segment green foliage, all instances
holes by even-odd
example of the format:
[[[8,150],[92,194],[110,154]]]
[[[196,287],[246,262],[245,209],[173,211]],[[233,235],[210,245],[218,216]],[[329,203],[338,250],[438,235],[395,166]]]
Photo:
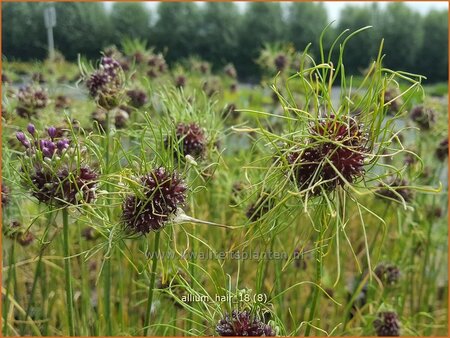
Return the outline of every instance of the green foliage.
[[[111,15],[111,20],[113,28],[113,42],[118,45],[125,38],[135,38],[139,39],[148,38],[149,32],[149,25],[150,15],[145,4],[141,3],[123,2],[115,2],[112,7]]]
[[[99,48],[103,48],[109,44],[110,36],[110,25],[108,17],[104,7],[101,3],[79,3],[72,2],[68,3],[55,3],[55,7],[57,19],[57,26],[54,30],[55,48],[63,52],[66,58],[70,60],[76,60],[79,53],[82,53],[90,58],[98,56]]]
[[[293,3],[289,6],[288,21],[288,35],[289,41],[293,42],[296,48],[303,51],[309,42],[314,42],[311,49],[313,53],[317,53],[319,49],[317,45],[321,33],[324,27],[329,23],[326,9],[322,3]],[[362,27],[363,25],[358,26]]]
[[[278,3],[269,3],[255,2],[249,4],[242,24],[240,28],[240,40],[239,57],[240,63],[236,65],[239,74],[249,77],[253,77],[258,73],[258,69],[253,61],[258,57],[260,49],[264,46],[264,43],[275,43],[285,40],[285,27],[283,23],[282,12],[282,6]]]
[[[48,55],[46,50],[47,46],[46,35],[43,16],[43,4],[39,3],[34,3],[23,2],[19,3],[2,3],[2,42],[3,54],[10,58],[14,58],[41,59]]]
[[[426,75],[429,81],[447,81],[448,77],[448,40],[447,36],[448,28],[448,17],[446,11],[432,11],[423,18],[423,31],[425,38],[421,49],[418,56],[417,65],[422,73]]]
[[[201,14],[198,7],[195,3],[169,3],[161,2],[158,7],[158,21],[153,29],[154,41],[150,40],[160,49],[167,49],[166,59],[170,62],[172,62],[196,53],[197,52],[199,31],[201,26],[200,22]]]

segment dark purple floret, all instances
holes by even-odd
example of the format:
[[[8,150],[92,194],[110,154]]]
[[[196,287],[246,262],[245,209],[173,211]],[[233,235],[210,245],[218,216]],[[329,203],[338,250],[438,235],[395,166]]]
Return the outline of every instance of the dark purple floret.
[[[247,310],[241,311],[233,310],[230,317],[230,314],[225,314],[224,318],[220,320],[216,327],[216,332],[221,336],[276,336],[275,330],[269,325],[264,323],[261,319],[256,316],[251,315]]]
[[[127,229],[134,233],[148,234],[151,231],[156,231],[164,227],[177,212],[178,208],[185,204],[186,199],[187,187],[184,182],[176,172],[169,172],[165,169],[161,167],[141,177],[140,182],[143,189],[137,194],[130,195],[125,198],[122,208],[123,210],[122,219]]]
[[[396,313],[391,311],[387,311],[385,312],[380,312],[377,319],[373,323],[374,328],[378,336],[400,336],[400,323],[398,317]]]

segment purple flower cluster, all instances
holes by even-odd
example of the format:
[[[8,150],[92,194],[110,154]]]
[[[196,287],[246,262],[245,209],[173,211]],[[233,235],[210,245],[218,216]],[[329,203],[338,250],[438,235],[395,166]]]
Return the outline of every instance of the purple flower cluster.
[[[148,100],[148,98],[145,92],[139,89],[133,89],[127,91],[127,95],[130,99],[130,100],[129,104],[135,108],[140,108],[146,104]]]
[[[400,336],[400,323],[398,317],[396,313],[391,311],[382,312],[378,313],[378,317],[373,323],[374,328],[378,336],[383,336],[387,337],[392,336]]]
[[[292,178],[296,183],[299,189],[311,188],[312,195],[318,195],[323,191],[318,187],[319,183],[325,191],[330,192],[337,188],[338,185],[344,186],[345,182],[354,183],[356,179],[364,175],[364,161],[368,152],[367,141],[367,134],[364,132],[363,125],[357,123],[355,119],[348,117],[347,119],[334,117],[334,114],[320,120],[310,130],[311,137],[310,142],[305,149],[290,151],[287,156],[287,161],[292,167]]]
[[[177,209],[185,203],[186,197],[187,187],[179,175],[175,172],[169,172],[164,168],[160,167],[145,175],[140,178],[140,184],[143,188],[140,194],[135,194],[127,196],[124,201],[122,209],[123,209],[122,219],[127,229],[134,233],[139,233],[146,234],[152,231],[156,231],[164,227],[170,219],[170,217],[175,216]]]
[[[86,81],[86,85],[89,91],[90,96],[95,99],[98,105],[108,110],[113,108],[119,105],[122,97],[123,82],[122,69],[119,62],[112,58],[104,56],[101,60],[99,68],[94,71],[91,75],[89,75]]]
[[[48,105],[49,101],[47,91],[40,87],[36,86],[27,85],[20,88],[17,94],[18,104],[16,109],[18,116],[25,118],[29,118],[37,114],[39,110],[44,108]]]
[[[216,327],[216,332],[221,336],[276,336],[276,332],[270,325],[266,324],[259,318],[250,314],[250,312],[246,310],[243,311],[233,310],[231,315],[225,314],[224,318],[220,320]]]
[[[97,173],[87,165],[82,163],[86,156],[77,159],[77,152],[71,141],[66,138],[58,138],[58,129],[50,126],[47,130],[48,137],[40,138],[33,124],[29,124],[27,128],[28,136],[22,132],[17,132],[16,137],[25,149],[22,164],[22,176],[24,185],[30,190],[31,194],[41,202],[49,204],[62,205],[75,205],[83,202],[88,203],[94,200],[98,177]],[[84,149],[80,149],[79,153],[84,156]]]
[[[21,144],[25,147],[28,155],[32,155],[37,153],[39,150],[42,154],[43,158],[52,159],[54,155],[60,156],[69,148],[70,142],[67,138],[56,140],[58,129],[52,126],[47,129],[47,133],[49,137],[44,139],[39,139],[34,125],[30,123],[27,128],[28,133],[31,135],[31,139],[22,132],[17,132],[16,137]]]

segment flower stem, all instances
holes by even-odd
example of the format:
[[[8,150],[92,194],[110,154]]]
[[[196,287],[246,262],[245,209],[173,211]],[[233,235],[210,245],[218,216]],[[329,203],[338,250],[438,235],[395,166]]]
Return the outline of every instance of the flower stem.
[[[74,326],[73,319],[73,293],[71,279],[71,272],[69,256],[70,256],[69,247],[69,236],[68,213],[67,208],[63,208],[62,211],[63,220],[64,254],[64,259],[65,281],[66,292],[67,304],[67,313],[69,328],[69,336],[75,336]]]
[[[305,330],[305,336],[309,336],[311,328],[311,322],[313,321],[315,314],[317,305],[319,298],[319,288],[317,285],[322,285],[321,284],[322,274],[322,256],[323,258],[322,250],[322,246],[323,228],[322,221],[319,226],[319,238],[316,245],[316,279],[315,283],[317,284],[314,287],[313,296],[310,313],[308,323]]]
[[[103,270],[104,276],[103,282],[104,284],[104,318],[106,326],[106,336],[112,336],[112,324],[111,309],[110,305],[111,301],[111,267],[110,258],[106,258],[104,264]],[[109,152],[110,144],[110,112],[107,112],[106,117],[105,143],[105,169],[107,173],[109,173],[110,167],[110,156]],[[108,220],[111,220],[110,210],[108,206],[107,207]],[[107,189],[109,190],[110,186],[106,184]]]
[[[156,274],[157,262],[158,258],[159,246],[160,232],[156,232],[154,242],[154,253],[152,259],[152,268],[150,278],[150,284],[148,292],[147,307],[145,320],[144,327],[144,336],[147,336],[148,328],[150,320],[151,310],[153,299],[153,293],[155,284]]]

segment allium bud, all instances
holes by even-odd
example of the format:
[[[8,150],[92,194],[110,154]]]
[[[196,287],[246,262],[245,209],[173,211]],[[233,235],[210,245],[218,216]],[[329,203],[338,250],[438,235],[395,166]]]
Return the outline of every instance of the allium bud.
[[[231,78],[234,79],[237,77],[237,72],[233,64],[227,64],[224,69],[225,74]]]
[[[226,314],[219,322],[216,327],[216,332],[221,336],[275,336],[276,334],[275,330],[269,325],[264,323],[259,317],[251,315],[249,311],[245,310],[243,311],[233,310],[231,314]]]
[[[125,198],[122,208],[123,210],[122,219],[127,229],[134,233],[146,234],[150,232],[160,230],[176,215],[178,208],[182,206],[186,200],[187,187],[184,182],[176,172],[169,172],[165,169],[161,167],[141,177],[140,182],[143,188],[140,194],[136,195],[130,195]]]
[[[32,135],[34,136],[35,132],[35,126],[33,124],[29,123],[27,127],[27,131]]]
[[[400,323],[398,317],[396,313],[391,311],[387,311],[385,312],[380,312],[377,319],[373,323],[374,328],[378,336],[400,336]]]
[[[57,134],[56,135],[57,131],[55,127],[51,126],[52,127],[49,127],[47,131],[50,138],[53,139],[55,138]]]
[[[125,111],[121,109],[118,109],[115,114],[115,124],[116,128],[121,129],[125,128],[129,119],[129,114]]]

